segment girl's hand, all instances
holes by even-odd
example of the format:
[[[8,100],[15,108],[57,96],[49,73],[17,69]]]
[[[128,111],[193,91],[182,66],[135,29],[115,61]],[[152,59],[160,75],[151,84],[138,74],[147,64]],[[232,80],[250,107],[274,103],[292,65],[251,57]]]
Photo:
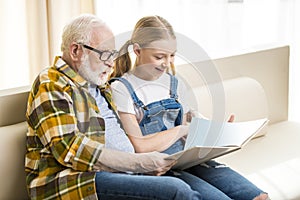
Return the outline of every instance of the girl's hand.
[[[228,120],[228,122],[233,122],[235,117],[234,114],[231,114]]]

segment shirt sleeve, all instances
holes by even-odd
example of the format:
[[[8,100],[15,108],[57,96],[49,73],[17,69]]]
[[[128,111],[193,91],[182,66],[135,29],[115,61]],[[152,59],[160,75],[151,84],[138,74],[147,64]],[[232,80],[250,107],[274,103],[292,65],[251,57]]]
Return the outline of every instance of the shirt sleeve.
[[[27,110],[27,116],[30,127],[35,130],[41,144],[44,148],[45,154],[49,153],[62,165],[81,171],[91,171],[93,168],[93,164],[97,161],[103,147],[103,144],[97,141],[88,138],[85,134],[80,132],[77,127],[77,120],[75,112],[72,105],[76,103],[72,99],[70,94],[65,91],[69,88],[63,88],[51,82],[39,85],[39,86],[35,95],[31,93],[29,103],[29,110]]]
[[[136,114],[134,108],[133,101],[128,90],[124,84],[122,82],[118,81],[114,81],[111,85],[112,93],[112,97],[116,106],[118,111],[134,114]]]

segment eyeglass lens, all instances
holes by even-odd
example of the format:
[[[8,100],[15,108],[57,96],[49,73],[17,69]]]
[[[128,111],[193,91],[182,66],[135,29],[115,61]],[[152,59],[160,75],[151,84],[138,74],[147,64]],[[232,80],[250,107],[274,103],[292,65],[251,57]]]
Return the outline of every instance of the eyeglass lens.
[[[118,52],[114,50],[115,51],[110,52],[112,51],[101,51],[92,47],[91,47],[87,45],[82,44],[83,47],[95,52],[99,54],[99,59],[102,61],[106,61],[110,59],[112,56],[113,60],[117,58],[118,54]]]
[[[110,59],[111,58],[115,59],[117,57],[117,53],[113,51],[113,52],[108,51],[104,51],[100,54],[99,58],[100,56],[100,60],[105,61]]]

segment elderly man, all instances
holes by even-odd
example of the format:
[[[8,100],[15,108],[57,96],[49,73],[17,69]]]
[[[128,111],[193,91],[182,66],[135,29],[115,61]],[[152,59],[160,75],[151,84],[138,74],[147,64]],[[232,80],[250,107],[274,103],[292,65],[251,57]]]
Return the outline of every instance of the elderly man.
[[[184,182],[174,177],[160,176],[165,173],[173,166],[175,161],[164,159],[166,155],[158,152],[137,154],[133,152],[133,148],[122,128],[115,112],[115,107],[111,99],[109,87],[105,84],[112,71],[113,61],[117,54],[112,32],[106,24],[93,15],[82,15],[73,19],[64,29],[61,46],[62,56],[56,57],[53,65],[40,73],[33,84],[29,97],[26,118],[29,126],[27,136],[27,150],[25,163],[28,192],[31,199],[114,199],[201,199],[200,193],[194,191]]]

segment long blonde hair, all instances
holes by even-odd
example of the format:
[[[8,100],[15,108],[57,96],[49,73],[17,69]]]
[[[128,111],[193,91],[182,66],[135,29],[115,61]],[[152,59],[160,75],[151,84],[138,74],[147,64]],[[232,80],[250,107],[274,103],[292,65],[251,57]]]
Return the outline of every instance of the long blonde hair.
[[[148,16],[140,19],[136,24],[130,40],[129,40],[121,47],[120,51],[120,55],[115,61],[114,74],[113,72],[112,77],[120,77],[125,73],[131,70],[132,64],[130,56],[128,50],[129,46],[136,43],[142,48],[155,41],[160,40],[172,38],[172,39],[176,39],[176,37],[172,27],[168,21],[163,18],[159,16]],[[173,74],[175,74],[175,67],[172,62],[170,67]]]

